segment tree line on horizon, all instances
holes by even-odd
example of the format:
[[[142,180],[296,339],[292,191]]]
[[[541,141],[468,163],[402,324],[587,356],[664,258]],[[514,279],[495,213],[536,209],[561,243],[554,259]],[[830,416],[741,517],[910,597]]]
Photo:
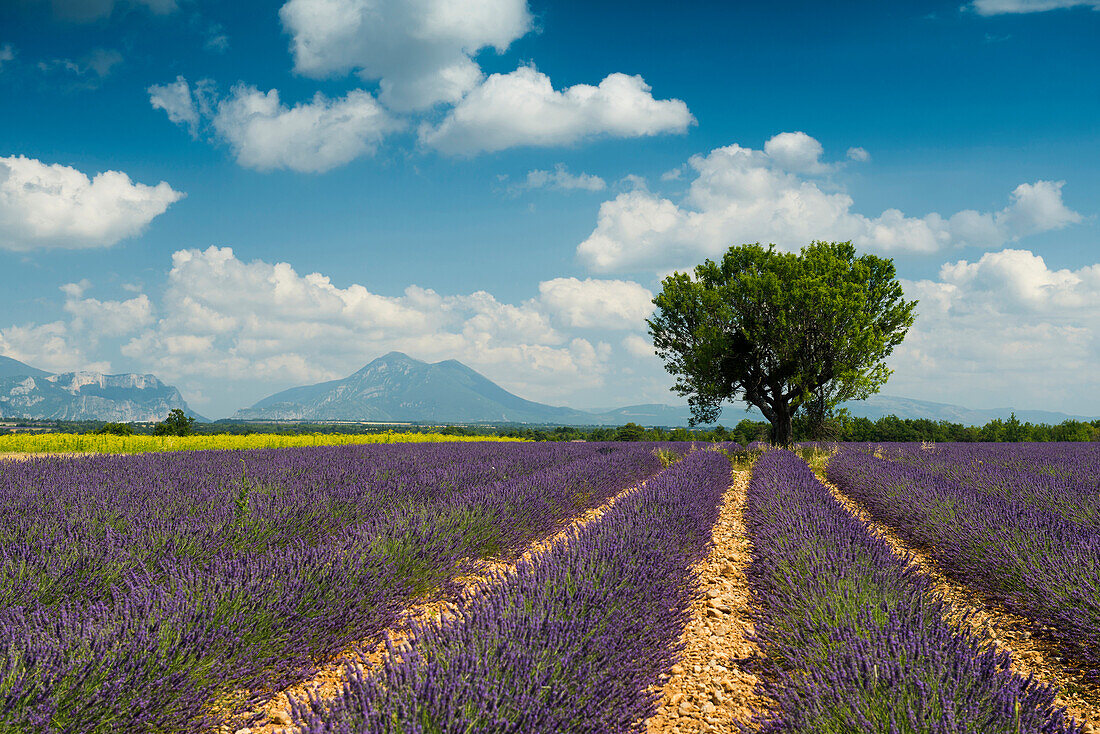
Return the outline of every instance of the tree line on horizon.
[[[1100,441],[1100,419],[1091,421],[1067,420],[1057,424],[1021,422],[1013,415],[1008,419],[994,419],[978,427],[941,420],[901,418],[892,414],[875,420],[851,416],[839,410],[823,426],[804,416],[795,417],[791,426],[794,441],[882,442],[1077,442]],[[646,427],[632,422],[622,426],[476,426],[462,425],[440,426],[401,426],[402,431],[439,433],[460,436],[499,436],[539,441],[673,441],[736,442],[743,445],[770,440],[771,426],[768,422],[743,419],[733,427]],[[209,435],[343,433],[349,434],[385,432],[393,427],[302,423],[293,425],[234,423],[187,423],[185,435]],[[12,425],[0,428],[0,432],[25,429],[55,432],[130,435],[182,435],[166,431],[168,420],[160,424],[107,423],[100,421],[64,421],[7,419]],[[182,428],[177,417],[176,428]]]
[[[792,427],[792,440],[797,441],[875,442],[1100,442],[1100,420],[1086,421],[1068,420],[1056,425],[1021,422],[1013,414],[1008,420],[994,419],[981,426],[969,426],[942,420],[908,419],[890,415],[874,420],[840,414],[829,419],[823,430],[808,417],[795,417]],[[632,423],[618,427],[579,428],[571,427],[513,429],[504,431],[500,435],[538,441],[561,441],[576,440],[599,441],[677,441],[736,442],[744,446],[757,441],[769,442],[773,426],[769,422],[743,419],[732,430],[720,425],[712,428],[648,428]]]

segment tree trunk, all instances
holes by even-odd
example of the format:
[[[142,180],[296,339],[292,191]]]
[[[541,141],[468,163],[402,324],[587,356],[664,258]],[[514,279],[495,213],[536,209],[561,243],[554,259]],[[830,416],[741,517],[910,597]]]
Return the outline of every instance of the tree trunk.
[[[778,446],[787,447],[791,446],[793,433],[792,417],[792,413],[788,405],[784,402],[783,404],[773,405],[774,416],[771,420],[772,426],[771,435],[772,443]]]

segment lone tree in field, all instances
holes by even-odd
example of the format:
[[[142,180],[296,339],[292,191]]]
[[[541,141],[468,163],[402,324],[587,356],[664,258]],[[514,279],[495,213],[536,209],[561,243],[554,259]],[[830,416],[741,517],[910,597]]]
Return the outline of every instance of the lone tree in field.
[[[157,423],[154,427],[154,435],[161,436],[165,435],[184,436],[192,435],[193,431],[192,426],[196,419],[191,416],[186,416],[183,409],[172,409],[167,417],[163,422]]]
[[[695,276],[677,272],[664,279],[662,291],[653,299],[658,311],[648,322],[658,355],[666,361],[666,369],[677,378],[674,390],[689,397],[693,424],[715,422],[725,401],[739,398],[759,409],[771,424],[772,442],[785,446],[792,442],[792,419],[801,408],[813,422],[830,413],[841,401],[863,399],[879,390],[891,373],[883,362],[912,326],[915,301],[905,302],[892,260],[866,255],[858,257],[851,243],[814,242],[797,254],[787,254],[756,244],[730,248],[719,263],[708,260],[695,268]]]

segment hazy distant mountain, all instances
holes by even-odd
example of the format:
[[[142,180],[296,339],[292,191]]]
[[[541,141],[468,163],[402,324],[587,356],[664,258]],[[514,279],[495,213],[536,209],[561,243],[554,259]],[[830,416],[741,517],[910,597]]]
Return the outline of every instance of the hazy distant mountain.
[[[853,416],[876,419],[885,415],[894,415],[905,418],[925,418],[937,421],[943,420],[966,425],[982,425],[996,418],[1007,419],[1014,413],[1021,422],[1056,424],[1068,419],[1091,420],[1088,416],[1074,415],[1053,411],[1018,409],[1010,407],[987,409],[971,409],[955,405],[882,395],[874,395],[863,401],[855,401],[845,405]]]
[[[971,409],[955,405],[883,395],[874,395],[862,401],[855,401],[845,404],[851,415],[875,420],[889,414],[902,418],[940,420],[967,425],[982,425],[995,418],[1007,419],[1014,413],[1021,422],[1056,424],[1069,419],[1092,420],[1088,417],[1052,411],[1014,409],[1010,407],[990,409]],[[690,417],[690,408],[665,405],[640,405],[599,412],[600,417],[623,419],[605,421],[611,424],[632,421],[645,425],[685,425]],[[744,418],[763,420],[759,411],[724,406],[718,422],[730,428]]]
[[[110,375],[87,371],[52,374],[6,357],[0,357],[0,417],[64,420],[97,420],[121,422],[146,422],[163,420],[173,408],[182,408],[190,415],[194,415],[176,388],[166,385],[153,375],[126,374]]]
[[[589,414],[567,408],[554,407],[523,399],[508,392],[470,368],[453,359],[431,364],[414,359],[400,352],[392,352],[374,360],[357,372],[344,379],[290,389],[265,398],[249,408],[236,411],[234,419],[407,421],[452,422],[508,422],[582,424],[591,422]]]
[[[45,377],[50,375],[51,373],[32,367],[14,359],[0,355],[0,379],[7,377],[19,376]]]
[[[500,422],[577,425],[621,425],[631,421],[643,425],[686,426],[691,414],[687,406],[647,404],[588,411],[545,405],[515,396],[458,361],[449,360],[432,364],[417,360],[399,352],[392,352],[376,359],[348,378],[281,391],[235,413],[234,420],[333,420],[395,422]],[[877,395],[847,406],[853,415],[876,419],[889,413],[904,418],[925,418],[969,424],[982,424],[995,417],[1008,418],[1013,409],[974,410],[946,404]],[[1073,416],[1055,412],[1015,410],[1020,421],[1057,423]],[[762,420],[758,411],[726,406],[719,421],[730,428],[744,418]]]

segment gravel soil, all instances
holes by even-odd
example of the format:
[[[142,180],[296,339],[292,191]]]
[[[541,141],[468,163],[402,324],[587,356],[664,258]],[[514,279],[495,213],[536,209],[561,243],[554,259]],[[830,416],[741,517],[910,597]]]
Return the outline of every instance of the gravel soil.
[[[1077,671],[1063,663],[1061,651],[1052,643],[1045,639],[1032,620],[1011,613],[998,604],[989,602],[968,587],[954,582],[942,573],[934,559],[904,542],[890,527],[872,519],[864,507],[845,495],[835,486],[819,475],[820,479],[842,505],[886,542],[898,556],[908,556],[933,582],[935,591],[943,596],[948,605],[947,620],[953,622],[964,621],[981,637],[1012,655],[1012,669],[1024,676],[1033,675],[1038,680],[1061,688],[1055,704],[1064,707],[1071,716],[1083,723],[1087,734],[1100,734],[1100,691]]]
[[[700,732],[739,732],[738,723],[749,724],[754,708],[762,708],[764,703],[757,691],[757,678],[750,670],[750,661],[759,654],[758,646],[746,639],[752,628],[747,621],[750,605],[749,589],[745,571],[750,561],[750,548],[744,524],[744,510],[749,471],[736,472],[733,484],[726,493],[712,537],[712,551],[697,566],[698,594],[691,608],[691,618],[681,638],[683,648],[679,662],[673,666],[660,693],[658,713],[646,722],[646,734],[686,734]]]
[[[482,588],[500,578],[498,574],[514,569],[520,559],[528,559],[565,541],[573,530],[581,528],[600,517],[622,498],[637,490],[638,486],[632,486],[620,492],[602,505],[587,511],[573,520],[558,533],[529,545],[518,559],[507,562],[491,559],[481,564],[476,573],[452,579],[457,590],[446,596],[437,595],[414,604],[403,611],[398,624],[377,635],[352,646],[317,671],[310,679],[278,693],[261,710],[249,711],[233,716],[229,721],[214,728],[211,734],[296,734],[297,728],[290,725],[290,698],[305,700],[310,693],[322,699],[333,698],[340,692],[347,677],[348,666],[359,664],[350,660],[364,654],[368,661],[367,670],[379,665],[386,655],[386,638],[390,640],[395,649],[400,650],[413,626],[420,622],[452,618],[455,611],[471,598],[479,594]]]

